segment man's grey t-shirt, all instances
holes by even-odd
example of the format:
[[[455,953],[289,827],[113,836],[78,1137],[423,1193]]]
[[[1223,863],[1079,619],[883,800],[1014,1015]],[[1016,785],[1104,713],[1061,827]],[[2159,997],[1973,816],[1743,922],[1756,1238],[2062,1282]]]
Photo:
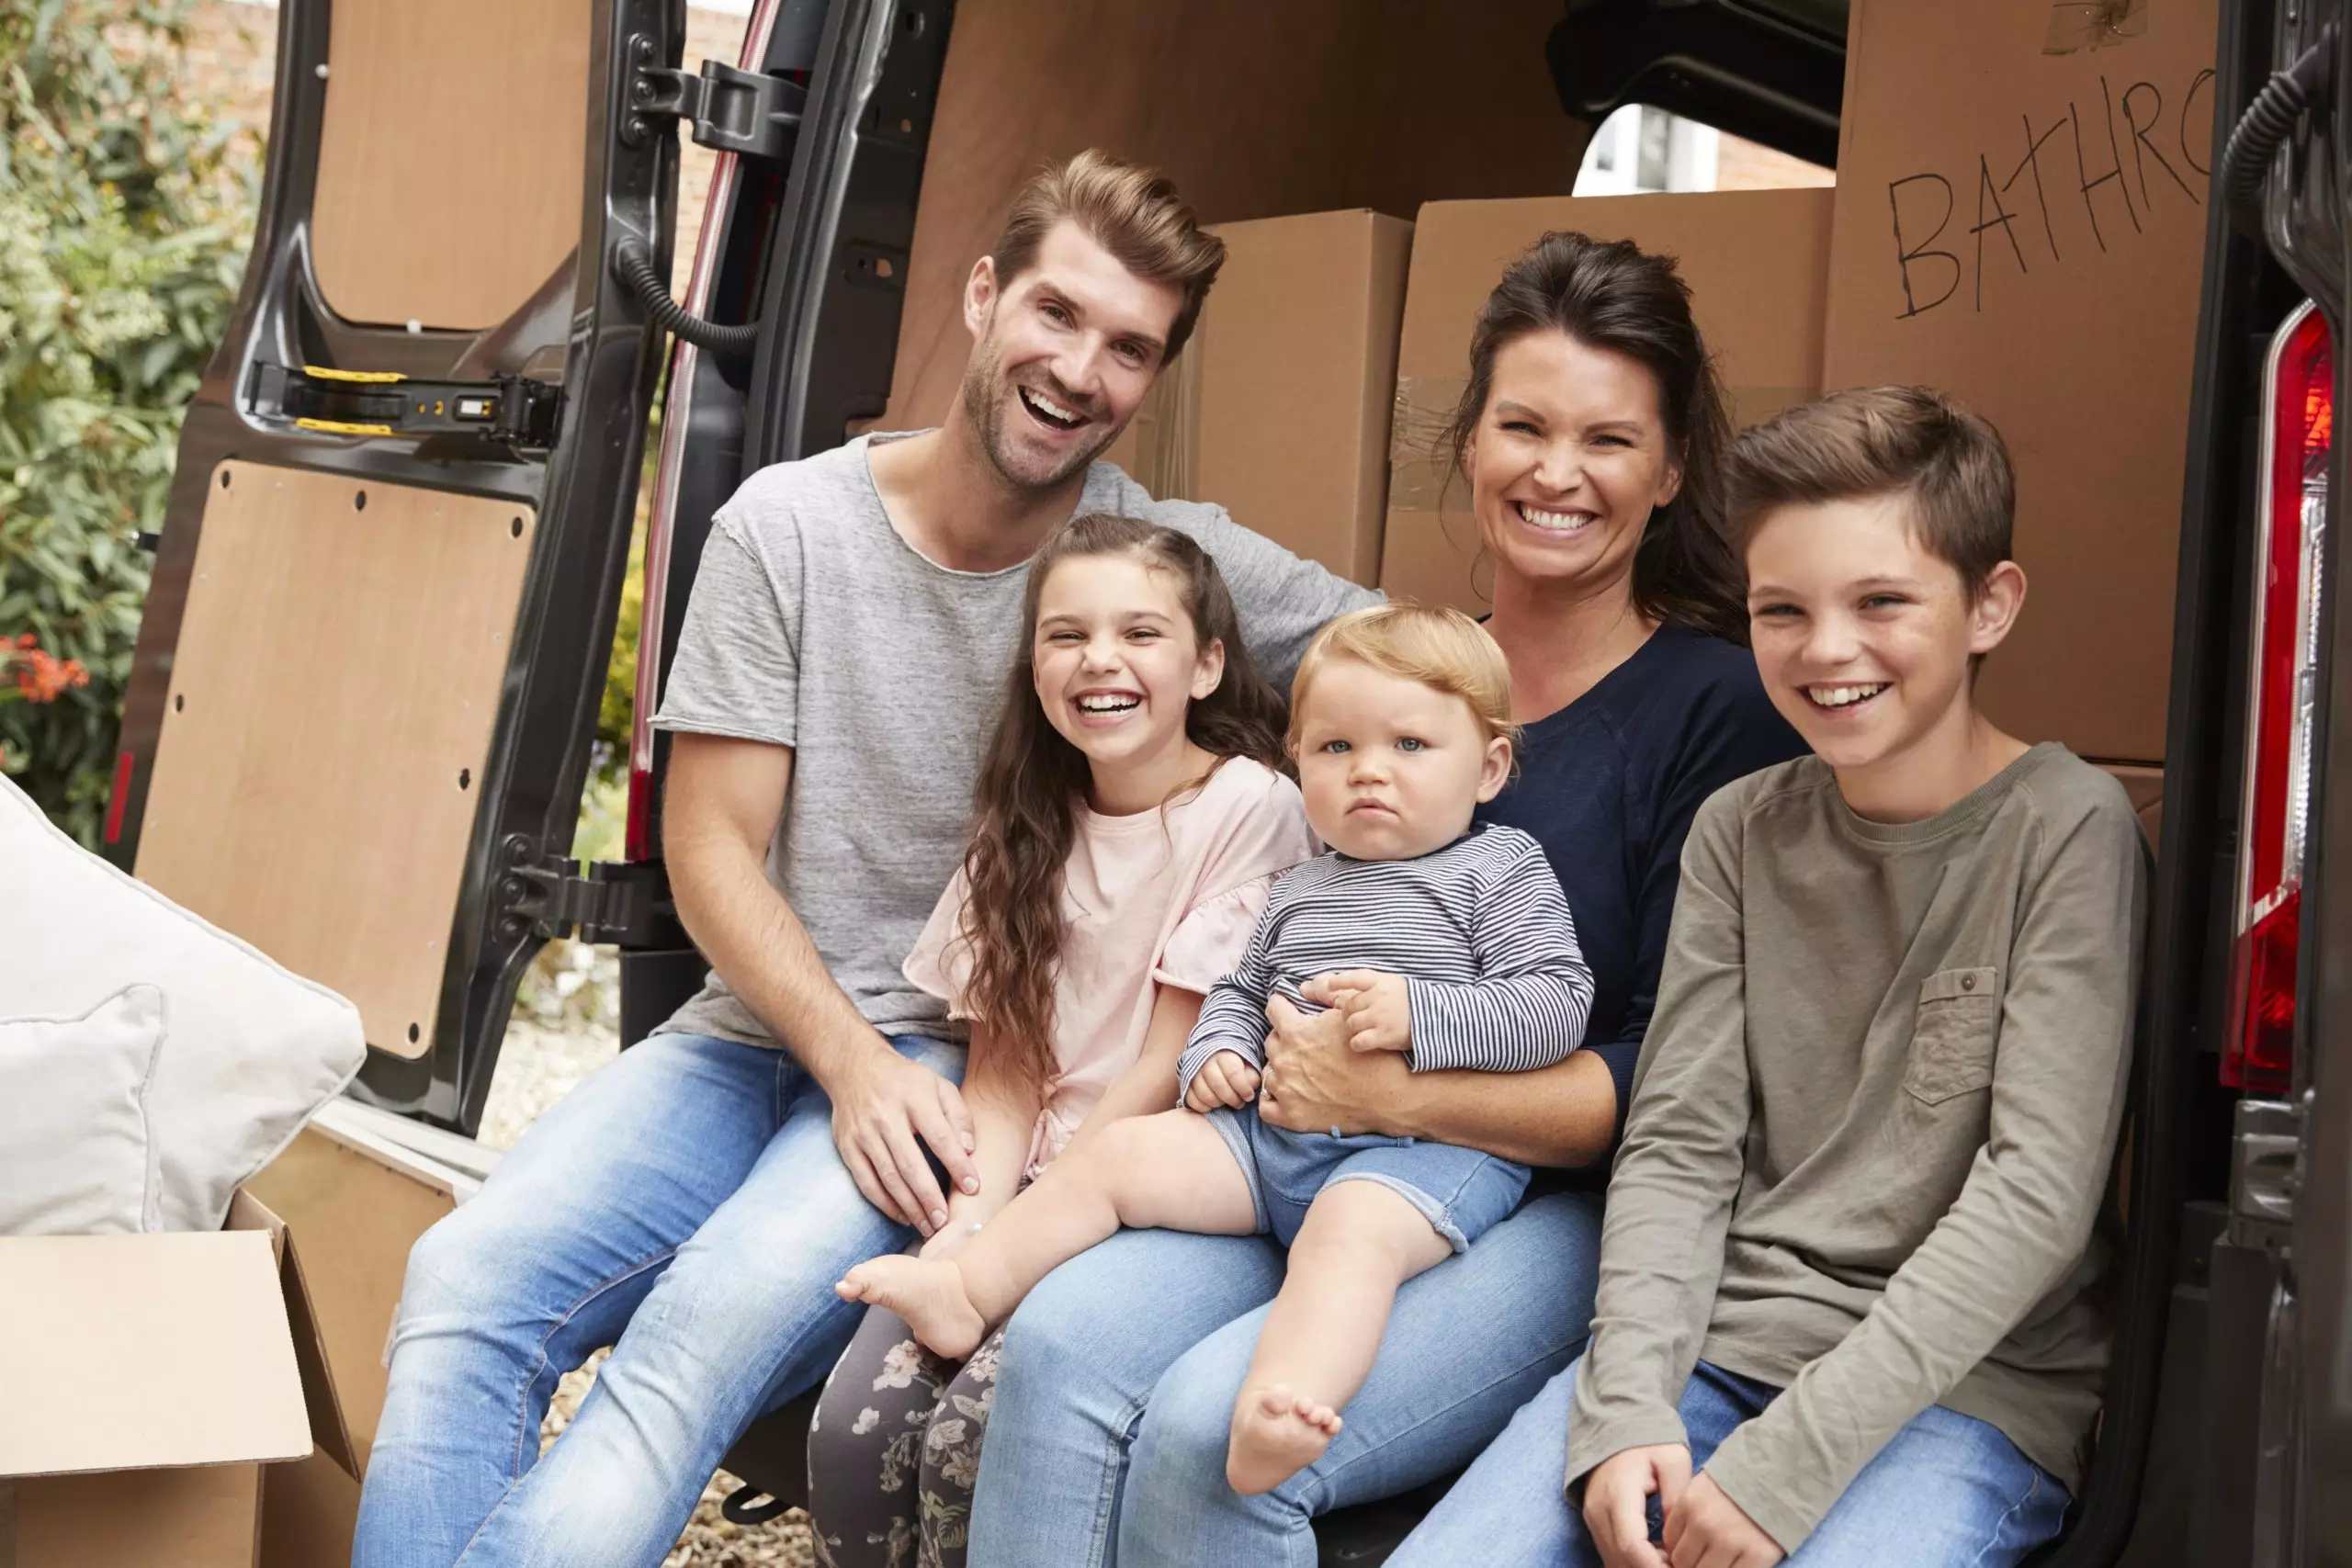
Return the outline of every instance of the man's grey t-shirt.
[[[769,874],[803,924],[832,977],[878,1031],[957,1037],[941,1001],[908,983],[900,967],[965,850],[979,756],[996,717],[1019,635],[1027,563],[987,574],[948,570],[919,554],[891,525],[866,460],[869,435],[817,457],[755,473],[717,514],[700,565],[656,727],[791,746],[795,752],[790,795],[770,852]],[[1093,464],[1077,510],[1125,514],[1182,530],[1207,548],[1228,585],[1260,673],[1284,689],[1312,633],[1332,616],[1378,598],[1238,525],[1216,505],[1155,500],[1114,465]],[[775,1035],[712,973],[701,992],[659,1029],[774,1045]]]

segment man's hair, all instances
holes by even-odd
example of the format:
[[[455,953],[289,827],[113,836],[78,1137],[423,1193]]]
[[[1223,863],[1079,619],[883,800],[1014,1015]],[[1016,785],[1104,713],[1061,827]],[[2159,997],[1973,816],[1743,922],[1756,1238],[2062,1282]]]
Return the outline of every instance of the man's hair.
[[[1926,550],[1957,569],[1968,602],[1975,602],[1995,567],[2011,557],[2015,491],[2012,466],[2002,437],[1991,424],[1936,390],[1915,385],[1848,389],[1785,412],[1737,436],[1727,467],[1727,517],[1743,552],[1762,520],[1781,507],[1899,495],[1908,502],[1911,525]]]
[[[1179,288],[1182,299],[1168,335],[1163,361],[1172,361],[1188,339],[1227,254],[1224,241],[1204,231],[1171,181],[1158,171],[1129,164],[1100,150],[1090,149],[1039,172],[1020,188],[991,253],[999,290],[1006,289],[1020,274],[1033,266],[1046,234],[1062,220],[1073,221],[1134,276]]]
[[[1506,657],[1484,626],[1457,609],[1397,601],[1349,612],[1328,623],[1312,640],[1295,674],[1287,746],[1295,754],[1309,692],[1317,676],[1334,660],[1351,660],[1465,701],[1489,740],[1499,738],[1517,745],[1520,731],[1511,719],[1510,678]]]

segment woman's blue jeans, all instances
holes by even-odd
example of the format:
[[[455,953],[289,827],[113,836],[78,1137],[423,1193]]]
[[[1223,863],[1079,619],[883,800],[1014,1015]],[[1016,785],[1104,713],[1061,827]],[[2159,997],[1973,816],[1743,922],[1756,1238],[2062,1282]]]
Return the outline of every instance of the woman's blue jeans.
[[[412,1252],[390,1348],[389,1389],[369,1458],[355,1548],[355,1568],[656,1567],[668,1552],[726,1449],[759,1412],[823,1379],[866,1309],[841,1300],[831,1287],[849,1265],[904,1247],[912,1232],[888,1220],[858,1192],[834,1150],[829,1097],[786,1052],[694,1036],[659,1035],[626,1052],[569,1095],[503,1159],[476,1196],[425,1235]],[[539,1427],[560,1377],[603,1346],[616,1346],[588,1400],[543,1462]],[[899,1052],[955,1080],[962,1072],[964,1048],[912,1036],[892,1042]]]
[[[1226,1562],[1314,1568],[1314,1515],[1406,1490],[1467,1464],[1585,1342],[1596,1284],[1600,1210],[1597,1196],[1565,1192],[1539,1198],[1400,1291],[1377,1363],[1325,1456],[1264,1496],[1238,1495],[1224,1478],[1229,1418],[1270,1302],[1281,1283],[1285,1254],[1269,1239],[1126,1231],[1058,1269],[1023,1303],[1007,1328],[972,1518],[970,1568],[1139,1568]]]
[[[1860,1474],[1788,1562],[1790,1568],[2008,1568],[2059,1530],[2070,1500],[2066,1490],[1988,1423],[1933,1405],[1905,1427]],[[1447,1568],[1472,1562],[1488,1568],[1600,1568],[1600,1555],[1565,1495],[1566,1445],[1575,1370],[1572,1365],[1528,1404],[1390,1560],[1388,1568]],[[1739,1424],[1759,1413],[1780,1391],[1771,1385],[1701,1362],[1689,1381],[1679,1408],[1699,1468]]]

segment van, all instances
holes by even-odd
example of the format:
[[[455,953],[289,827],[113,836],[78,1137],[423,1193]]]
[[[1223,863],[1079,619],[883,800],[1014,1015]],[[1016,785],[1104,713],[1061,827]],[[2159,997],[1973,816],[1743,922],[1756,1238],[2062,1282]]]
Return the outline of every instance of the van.
[[[658,847],[665,744],[649,727],[714,511],[753,470],[937,412],[964,351],[952,293],[1022,173],[1090,142],[1168,168],[1211,222],[1363,207],[1411,219],[1425,201],[1565,195],[1590,129],[1624,103],[1657,105],[1824,164],[1838,162],[1850,62],[1904,23],[1910,0],[1510,0],[1101,6],[1057,0],[756,0],[737,63],[682,70],[680,0],[283,0],[264,207],[237,311],[187,421],[130,694],[105,837],[114,861],[358,1003],[372,1048],[353,1096],[462,1138],[478,1125],[523,969],[557,935],[619,946],[624,1040],[639,1038],[697,985],[704,966],[670,909]],[[2132,775],[2159,852],[2134,1086],[2117,1180],[2119,1336],[2092,1476],[2052,1564],[2352,1564],[2352,722],[2335,724],[2334,658],[2352,632],[2336,593],[2335,331],[2350,304],[2343,184],[2344,0],[1939,0],[1962,24],[2026,28],[2052,58],[2080,51],[2108,103],[2066,102],[2075,142],[2032,172],[2041,231],[2009,162],[1901,174],[1888,188],[1905,313],[1963,309],[2060,254],[2051,193],[2083,202],[2111,260],[2156,200],[2194,202],[2202,249],[2178,308],[2185,419],[2123,423],[2125,456],[2181,480],[2144,511],[2086,504],[2046,546],[2117,587],[2099,617],[2044,619],[2035,658],[1996,661],[2020,688],[2093,690],[2030,739],[2058,738]],[[659,393],[626,860],[582,865],[569,856]],[[2075,406],[2137,408],[2129,333],[2060,359],[2032,333],[1981,331],[1987,369]],[[731,1454],[745,1518],[797,1499],[805,1403],[763,1417]],[[1326,1563],[1381,1562],[1439,1488],[1317,1521]],[[2208,65],[2177,82],[2132,76],[2137,40],[2214,17]],[[673,235],[681,133],[719,153],[699,234]],[[1990,91],[1998,75],[1957,57],[1939,92]],[[693,258],[682,299],[668,285],[680,248]]]

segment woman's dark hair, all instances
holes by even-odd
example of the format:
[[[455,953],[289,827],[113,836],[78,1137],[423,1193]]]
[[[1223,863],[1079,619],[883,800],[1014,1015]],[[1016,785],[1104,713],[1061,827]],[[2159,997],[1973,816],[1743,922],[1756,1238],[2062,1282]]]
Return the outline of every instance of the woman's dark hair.
[[[1634,606],[1652,620],[1677,622],[1740,644],[1747,643],[1744,572],[1725,531],[1721,468],[1732,432],[1721,389],[1690,306],[1690,292],[1671,255],[1645,254],[1629,241],[1601,242],[1581,233],[1549,231],[1508,269],[1479,313],[1472,341],[1470,378],[1442,440],[1458,473],[1490,398],[1496,361],[1503,347],[1532,333],[1558,331],[1588,347],[1623,354],[1647,367],[1656,381],[1670,457],[1681,473],[1676,499],[1654,511],[1634,550],[1631,591]]]
[[[1031,564],[1024,599],[1022,631],[1000,716],[979,769],[973,836],[964,862],[969,889],[957,937],[971,960],[964,1006],[976,1021],[987,1026],[1033,1082],[1041,1085],[1054,1073],[1054,987],[1066,931],[1062,897],[1064,873],[1091,777],[1087,759],[1047,721],[1035,691],[1035,640],[1043,588],[1058,564],[1077,558],[1129,555],[1172,577],[1201,648],[1221,641],[1225,657],[1222,679],[1211,694],[1190,703],[1185,729],[1193,742],[1220,760],[1245,756],[1272,769],[1283,765],[1283,703],[1250,662],[1229,592],[1206,552],[1185,534],[1124,516],[1091,513],[1075,518],[1051,536]]]

